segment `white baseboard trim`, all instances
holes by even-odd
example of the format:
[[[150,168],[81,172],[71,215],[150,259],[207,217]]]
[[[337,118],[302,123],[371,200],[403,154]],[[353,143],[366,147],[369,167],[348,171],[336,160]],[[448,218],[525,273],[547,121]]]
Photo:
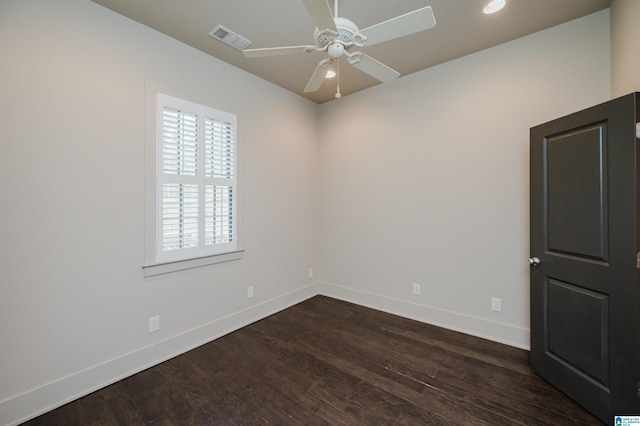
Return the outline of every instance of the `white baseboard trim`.
[[[429,306],[409,302],[385,296],[328,283],[317,283],[318,294],[319,294],[411,319],[508,345],[528,350],[530,349],[530,330],[471,316],[460,313],[448,311]]]
[[[16,425],[81,397],[195,348],[317,295],[317,287],[313,284],[255,305],[171,337],[70,375],[7,399],[0,401],[0,425]]]

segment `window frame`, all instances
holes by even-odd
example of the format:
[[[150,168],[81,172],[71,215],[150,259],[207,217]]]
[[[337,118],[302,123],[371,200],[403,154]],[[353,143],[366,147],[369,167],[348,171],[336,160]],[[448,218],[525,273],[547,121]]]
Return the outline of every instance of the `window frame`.
[[[149,276],[238,259],[244,251],[239,248],[238,203],[238,136],[237,115],[170,96],[162,93],[157,93],[155,98],[155,136],[154,141],[155,153],[154,190],[155,198],[154,215],[155,221],[154,234],[154,263],[143,266],[145,276]],[[170,182],[197,185],[198,189],[198,247],[179,248],[175,250],[163,250],[163,202],[163,187]],[[163,115],[165,108],[181,111],[198,116],[198,162],[196,175],[168,175],[164,173],[164,132]],[[231,176],[206,176],[205,155],[206,144],[205,139],[205,123],[212,120],[232,127],[232,151]],[[230,242],[205,244],[205,214],[212,209],[205,209],[205,191],[206,187],[231,188],[230,214],[231,238]],[[210,142],[216,139],[206,138]]]

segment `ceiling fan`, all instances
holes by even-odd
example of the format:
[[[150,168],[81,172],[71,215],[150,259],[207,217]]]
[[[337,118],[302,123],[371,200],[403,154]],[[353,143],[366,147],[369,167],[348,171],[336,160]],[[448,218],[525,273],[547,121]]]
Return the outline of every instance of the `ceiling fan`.
[[[324,51],[328,53],[328,58],[321,60],[316,68],[304,90],[305,94],[319,90],[324,80],[326,73],[333,64],[338,68],[340,57],[346,56],[351,65],[383,83],[396,79],[400,73],[360,51],[355,49],[372,45],[408,35],[433,28],[435,24],[435,19],[431,7],[427,6],[360,30],[352,21],[338,16],[338,0],[334,4],[334,14],[326,0],[302,0],[317,28],[313,32],[314,45],[293,46],[251,49],[243,49],[243,54],[249,58]],[[338,80],[337,98],[341,97]]]

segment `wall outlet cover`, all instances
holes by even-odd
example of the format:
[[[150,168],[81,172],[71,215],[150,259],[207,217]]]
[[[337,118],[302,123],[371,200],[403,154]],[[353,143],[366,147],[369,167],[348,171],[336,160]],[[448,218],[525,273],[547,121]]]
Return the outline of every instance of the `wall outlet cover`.
[[[149,325],[148,323],[150,333],[159,331],[160,325],[160,318],[159,316],[149,317]]]
[[[500,298],[491,298],[491,310],[498,312],[501,312],[501,302],[502,302]]]
[[[414,283],[413,286],[413,294],[418,295],[422,294],[421,293],[421,288],[420,284]]]

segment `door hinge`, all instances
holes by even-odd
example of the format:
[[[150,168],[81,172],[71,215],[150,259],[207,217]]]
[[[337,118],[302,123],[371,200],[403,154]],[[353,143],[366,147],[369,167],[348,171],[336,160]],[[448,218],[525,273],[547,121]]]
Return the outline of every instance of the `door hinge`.
[[[636,123],[636,138],[639,138],[640,140],[640,122]]]
[[[637,268],[640,268],[640,252],[638,252],[637,255]],[[640,386],[640,383],[639,384]]]

